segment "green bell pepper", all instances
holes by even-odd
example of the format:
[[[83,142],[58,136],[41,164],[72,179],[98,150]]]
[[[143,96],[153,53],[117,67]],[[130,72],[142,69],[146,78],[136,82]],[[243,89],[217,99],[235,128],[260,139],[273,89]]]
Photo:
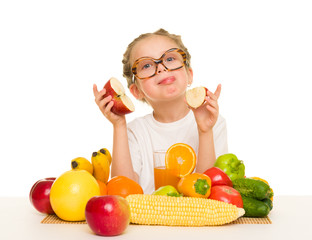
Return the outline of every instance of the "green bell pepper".
[[[243,162],[244,161],[238,160],[238,159],[235,154],[227,153],[229,154],[225,154],[218,157],[214,165],[214,166],[219,168],[223,170],[229,177],[232,181],[238,178],[243,178],[245,175],[245,166]]]

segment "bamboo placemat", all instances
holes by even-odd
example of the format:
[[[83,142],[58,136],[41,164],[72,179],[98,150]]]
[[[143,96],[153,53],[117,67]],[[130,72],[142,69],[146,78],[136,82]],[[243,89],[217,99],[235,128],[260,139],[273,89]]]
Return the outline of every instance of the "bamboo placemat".
[[[272,224],[272,222],[268,216],[261,218],[251,218],[243,217],[239,218],[231,223],[229,224]],[[76,222],[65,221],[59,218],[55,215],[48,215],[40,222],[43,224],[86,224],[86,221],[74,221]]]

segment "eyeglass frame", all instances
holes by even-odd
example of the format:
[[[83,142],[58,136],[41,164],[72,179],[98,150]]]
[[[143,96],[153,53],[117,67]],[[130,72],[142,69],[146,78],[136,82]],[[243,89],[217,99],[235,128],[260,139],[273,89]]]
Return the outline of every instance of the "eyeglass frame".
[[[162,54],[162,56],[158,59],[157,59],[150,57],[142,57],[138,59],[133,63],[132,68],[133,78],[133,82],[135,81],[135,77],[142,80],[151,78],[157,74],[158,66],[161,63],[167,71],[174,71],[182,68],[186,65],[187,65],[186,53],[182,50],[178,48],[171,48]],[[141,61],[146,59],[149,59],[156,63],[155,73],[152,75],[148,77],[141,78],[136,75],[137,73],[137,64]],[[163,58],[167,53],[175,51],[182,55],[183,61],[182,66],[178,67],[179,68],[171,69],[167,68],[163,62]]]

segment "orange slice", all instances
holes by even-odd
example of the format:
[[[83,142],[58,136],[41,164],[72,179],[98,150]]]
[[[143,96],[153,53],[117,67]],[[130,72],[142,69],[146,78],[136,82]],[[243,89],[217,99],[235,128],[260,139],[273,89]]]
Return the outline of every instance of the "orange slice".
[[[179,177],[183,177],[189,174],[194,170],[196,163],[196,154],[192,147],[184,143],[177,143],[173,145],[166,151],[165,160],[166,169],[168,169],[172,171],[175,175]]]

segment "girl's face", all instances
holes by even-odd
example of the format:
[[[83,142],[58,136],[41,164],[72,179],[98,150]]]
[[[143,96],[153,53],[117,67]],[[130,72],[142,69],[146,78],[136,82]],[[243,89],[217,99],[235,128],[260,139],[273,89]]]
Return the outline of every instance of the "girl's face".
[[[146,79],[136,79],[136,86],[132,85],[130,89],[134,96],[138,99],[144,99],[152,105],[160,102],[174,100],[178,98],[184,98],[185,92],[188,84],[192,84],[192,70],[184,67],[177,70],[171,71],[167,71],[162,64],[158,64],[158,67],[156,75],[150,78]],[[134,47],[132,51],[130,60],[132,65],[138,58],[144,57],[151,57],[157,59],[161,57],[166,51],[172,48],[178,48],[177,44],[174,41],[167,37],[163,36],[154,35],[138,42]]]

